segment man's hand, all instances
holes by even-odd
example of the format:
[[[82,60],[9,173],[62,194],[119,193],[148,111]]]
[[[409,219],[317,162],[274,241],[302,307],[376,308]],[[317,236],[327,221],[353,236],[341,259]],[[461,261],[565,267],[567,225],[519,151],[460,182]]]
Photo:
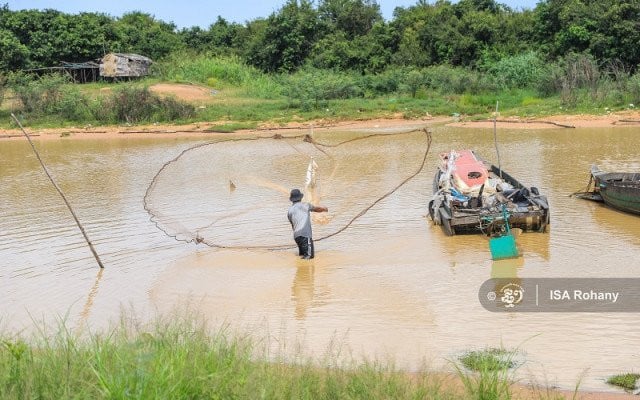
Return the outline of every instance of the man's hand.
[[[316,206],[310,211],[315,212],[328,212],[328,208],[326,207]]]

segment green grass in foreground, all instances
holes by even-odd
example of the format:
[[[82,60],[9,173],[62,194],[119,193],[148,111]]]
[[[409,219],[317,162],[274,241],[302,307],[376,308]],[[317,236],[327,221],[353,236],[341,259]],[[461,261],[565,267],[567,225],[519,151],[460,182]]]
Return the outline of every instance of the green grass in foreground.
[[[63,325],[53,336],[41,330],[39,334],[29,340],[0,334],[0,399],[15,399],[208,399],[379,399],[386,398],[419,399],[456,399],[456,394],[440,390],[438,383],[427,374],[409,375],[395,370],[390,366],[377,363],[348,364],[338,368],[319,367],[309,361],[290,365],[268,360],[265,352],[259,350],[261,345],[241,336],[234,336],[224,329],[210,335],[203,321],[173,319],[157,321],[151,326],[143,327],[127,323],[106,332],[77,338]]]
[[[607,383],[623,388],[630,391],[635,389],[637,380],[640,378],[640,374],[636,373],[624,373],[626,374],[621,374],[613,376],[607,379]]]
[[[53,333],[42,327],[30,338],[0,334],[0,398],[7,399],[316,399],[511,399],[510,380],[503,370],[470,375],[457,367],[464,386],[445,382],[442,376],[423,372],[412,374],[396,370],[392,363],[343,361],[329,355],[324,360],[311,360],[295,354],[292,359],[268,353],[268,344],[255,341],[223,327],[212,333],[203,321],[183,313],[167,319],[159,319],[148,325],[142,325],[133,318],[123,317],[119,326],[97,334],[74,335],[63,323]],[[537,398],[551,398],[543,395]]]

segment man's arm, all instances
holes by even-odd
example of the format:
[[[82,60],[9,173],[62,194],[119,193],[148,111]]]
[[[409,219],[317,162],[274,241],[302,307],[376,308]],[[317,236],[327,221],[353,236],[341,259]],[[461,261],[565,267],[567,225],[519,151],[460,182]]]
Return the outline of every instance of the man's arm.
[[[328,212],[328,208],[326,207],[319,206],[315,206],[309,211],[316,212]]]

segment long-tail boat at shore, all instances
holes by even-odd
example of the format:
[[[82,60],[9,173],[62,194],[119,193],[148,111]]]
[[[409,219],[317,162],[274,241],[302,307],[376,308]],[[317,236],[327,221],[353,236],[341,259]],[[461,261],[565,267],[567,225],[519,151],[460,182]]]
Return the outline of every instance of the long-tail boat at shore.
[[[608,206],[621,211],[640,215],[640,173],[622,172],[607,172],[600,170],[598,166],[592,165],[591,172],[590,181],[586,192],[575,193],[576,197],[602,202]]]
[[[527,187],[496,166],[482,159],[471,150],[453,150],[447,153],[440,154],[440,162],[433,183],[433,197],[429,204],[429,214],[435,225],[441,225],[445,234],[449,236],[462,233],[476,233],[480,232],[491,235],[504,229],[506,216],[511,227],[527,231],[545,232],[550,223],[550,212],[547,198],[539,193],[537,187]]]

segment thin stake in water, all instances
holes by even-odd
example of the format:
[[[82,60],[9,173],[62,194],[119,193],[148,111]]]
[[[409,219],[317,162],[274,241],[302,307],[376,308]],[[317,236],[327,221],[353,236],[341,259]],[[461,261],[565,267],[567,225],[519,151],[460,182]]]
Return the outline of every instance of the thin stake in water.
[[[76,223],[84,237],[100,268],[104,268],[104,267],[93,245],[80,222],[72,208],[66,197],[49,172],[39,154],[32,141],[30,137],[14,114],[11,112],[11,116],[20,128],[27,139],[31,147],[44,171],[47,176],[55,188],[62,198],[64,202],[68,208]]]
[[[496,149],[498,164],[499,174],[500,178],[502,178],[502,174],[501,163],[500,154],[498,146],[497,135],[497,126],[496,128],[497,123],[498,107],[499,102],[497,100],[496,105],[496,110],[494,116],[493,126],[494,140],[494,144]]]

